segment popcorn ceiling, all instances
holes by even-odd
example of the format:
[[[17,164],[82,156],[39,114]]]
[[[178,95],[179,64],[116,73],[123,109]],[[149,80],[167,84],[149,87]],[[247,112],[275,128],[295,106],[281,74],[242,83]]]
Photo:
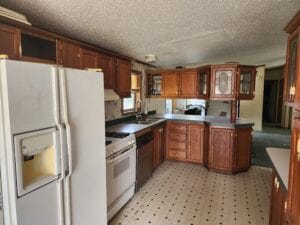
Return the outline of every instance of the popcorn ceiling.
[[[156,65],[167,67],[192,64],[219,63],[227,61],[237,61],[243,63],[275,65],[285,63],[285,55],[287,34],[283,31],[284,27],[300,8],[300,0],[217,0],[213,1],[201,0],[186,1],[180,0],[159,0],[155,1],[135,0],[69,0],[57,1],[35,0],[1,0],[1,5],[25,14],[32,23],[46,29],[98,45],[110,50],[136,58],[143,61],[146,54],[156,54],[159,58]]]

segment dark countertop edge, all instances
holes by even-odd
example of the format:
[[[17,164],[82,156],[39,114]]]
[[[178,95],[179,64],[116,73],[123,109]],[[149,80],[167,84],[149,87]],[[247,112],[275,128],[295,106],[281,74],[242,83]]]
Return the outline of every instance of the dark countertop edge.
[[[284,188],[285,193],[287,196],[288,192],[288,188],[283,181],[282,176],[281,178],[279,171],[278,173],[277,167],[272,160],[267,150],[267,155],[270,160],[272,165],[272,169],[274,170],[277,175],[278,179],[279,177],[279,182],[281,183]],[[274,185],[273,182],[274,182],[272,179],[272,184],[270,185]]]

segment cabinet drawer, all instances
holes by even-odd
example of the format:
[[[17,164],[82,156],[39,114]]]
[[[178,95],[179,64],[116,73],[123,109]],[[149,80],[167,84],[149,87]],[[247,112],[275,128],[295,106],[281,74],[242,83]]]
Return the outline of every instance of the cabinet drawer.
[[[169,139],[174,141],[181,142],[186,142],[186,134],[184,133],[180,133],[172,132],[170,133],[169,134]]]
[[[176,151],[171,151],[173,150],[169,151],[169,158],[178,159],[186,159],[186,152]]]
[[[186,124],[178,123],[169,123],[169,127],[170,133],[174,132],[185,133],[187,132],[187,128]]]
[[[169,141],[168,146],[169,149],[174,149],[180,151],[186,151],[186,144],[185,142]]]

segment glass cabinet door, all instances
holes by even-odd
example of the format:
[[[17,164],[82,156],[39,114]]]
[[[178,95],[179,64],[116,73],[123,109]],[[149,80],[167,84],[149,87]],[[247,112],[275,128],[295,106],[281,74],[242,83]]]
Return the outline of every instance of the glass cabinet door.
[[[199,97],[207,99],[209,97],[210,81],[210,68],[206,68],[204,69],[200,69],[199,72]]]
[[[236,96],[234,96],[235,84],[235,76],[236,70],[234,67],[230,67],[222,66],[221,68],[215,67],[212,70],[212,87],[211,98],[216,99],[232,99]]]
[[[286,82],[285,97],[286,101],[291,102],[293,102],[295,97],[296,87],[296,83],[297,75],[296,77],[297,67],[297,57],[298,39],[298,35],[294,37],[293,37],[289,40],[288,45],[286,74]]]
[[[147,74],[147,94],[149,97],[153,97],[158,96],[156,97],[162,96],[162,75],[160,74]]]
[[[256,75],[256,67],[239,67],[238,72],[238,85],[237,83],[238,89],[238,97],[239,99],[250,100],[254,98],[255,81]]]

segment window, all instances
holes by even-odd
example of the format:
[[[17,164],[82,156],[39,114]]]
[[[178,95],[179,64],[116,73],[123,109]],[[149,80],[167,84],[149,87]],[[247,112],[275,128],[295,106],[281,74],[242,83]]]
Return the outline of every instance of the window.
[[[141,111],[141,73],[137,71],[133,71],[131,75],[131,96],[127,98],[123,98],[122,103],[122,113],[125,114],[133,114]]]

